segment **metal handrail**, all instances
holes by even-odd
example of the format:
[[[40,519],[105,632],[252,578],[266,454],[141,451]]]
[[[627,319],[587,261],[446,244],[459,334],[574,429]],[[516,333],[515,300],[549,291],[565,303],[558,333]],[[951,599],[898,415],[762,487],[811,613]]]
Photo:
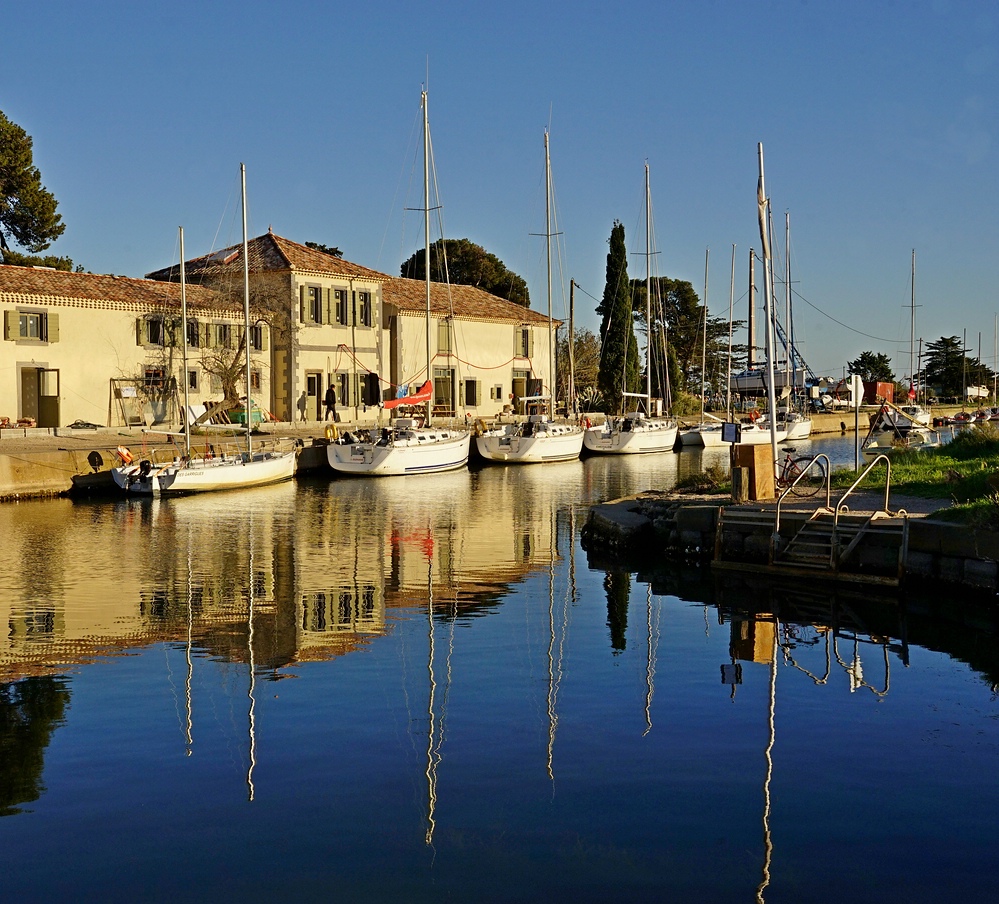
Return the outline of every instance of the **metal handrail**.
[[[878,454],[867,466],[839,499],[835,510],[834,523],[834,534],[837,527],[840,513],[849,508],[844,505],[844,501],[858,486],[872,469],[882,460],[886,463],[886,478],[884,492],[884,504],[881,511],[889,513],[888,504],[890,492],[891,464],[890,458],[884,454]]]
[[[774,530],[770,545],[770,559],[772,564],[774,558],[776,538],[779,534],[781,510],[783,501],[792,491],[799,481],[804,478],[818,459],[824,459],[826,463],[825,472],[825,508],[830,510],[831,492],[831,461],[825,453],[812,456],[807,467],[803,468],[801,472],[781,494],[777,499]]]

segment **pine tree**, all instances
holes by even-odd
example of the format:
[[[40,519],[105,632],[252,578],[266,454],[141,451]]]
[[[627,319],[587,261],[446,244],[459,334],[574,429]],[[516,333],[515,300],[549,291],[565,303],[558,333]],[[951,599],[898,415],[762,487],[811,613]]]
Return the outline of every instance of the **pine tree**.
[[[624,226],[616,220],[610,236],[606,272],[606,282],[602,300],[596,310],[601,316],[601,357],[598,375],[598,386],[605,402],[607,413],[623,411],[623,391],[635,392],[639,389],[640,375],[638,349],[633,326],[633,307],[628,276]]]
[[[50,243],[63,233],[65,226],[56,212],[57,202],[53,195],[42,186],[39,170],[33,165],[32,140],[23,129],[0,112],[0,251],[9,253],[8,238],[29,251],[37,253],[49,247]]]

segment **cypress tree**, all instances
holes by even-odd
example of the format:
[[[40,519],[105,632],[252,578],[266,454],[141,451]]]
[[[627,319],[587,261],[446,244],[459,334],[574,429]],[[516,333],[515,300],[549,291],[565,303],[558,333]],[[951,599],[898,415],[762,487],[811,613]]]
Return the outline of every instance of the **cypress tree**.
[[[610,236],[607,260],[605,289],[597,313],[601,315],[601,357],[598,375],[598,386],[605,402],[605,410],[609,413],[623,411],[623,389],[632,392],[638,391],[640,376],[638,349],[633,327],[633,308],[628,277],[624,225],[616,220]]]

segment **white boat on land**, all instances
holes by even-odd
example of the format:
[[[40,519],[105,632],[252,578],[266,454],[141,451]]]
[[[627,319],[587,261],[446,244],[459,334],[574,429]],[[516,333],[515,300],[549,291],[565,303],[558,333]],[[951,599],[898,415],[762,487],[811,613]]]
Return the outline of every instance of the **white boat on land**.
[[[426,310],[426,363],[427,379],[415,395],[387,401],[383,407],[390,410],[401,405],[426,404],[426,413],[421,424],[416,418],[396,418],[390,427],[372,429],[366,439],[348,434],[339,435],[335,427],[333,441],[326,447],[329,465],[338,473],[356,476],[400,476],[443,472],[464,467],[468,460],[471,435],[465,430],[437,428],[430,426],[433,400],[431,333],[430,198],[430,148],[427,92],[423,91],[421,97],[423,121],[424,198]]]
[[[620,417],[608,418],[603,425],[588,428],[584,432],[583,444],[588,451],[599,454],[624,454],[672,452],[679,431],[676,421],[668,417],[651,417],[641,411],[631,411]],[[649,167],[646,163],[645,172],[646,204],[646,320],[648,332],[645,352],[646,392],[637,396],[645,402],[646,410],[651,410],[651,260],[652,256],[651,239],[651,199],[649,181]]]
[[[556,423],[545,414],[532,414],[525,420],[517,423],[476,430],[476,448],[482,459],[510,464],[529,464],[572,460],[579,457],[584,439],[583,429],[575,424]],[[546,173],[546,229],[549,337],[549,380],[554,388],[555,367],[554,336],[552,317],[552,229],[551,206],[552,191],[548,132],[544,137]],[[524,398],[525,403],[551,404],[553,395]]]
[[[241,164],[242,226],[243,231],[244,331],[247,394],[246,401],[245,449],[235,453],[209,454],[200,457],[192,456],[190,440],[191,428],[186,378],[184,382],[185,444],[184,454],[164,465],[148,460],[135,461],[127,448],[118,447],[122,465],[112,469],[112,477],[120,488],[131,494],[154,496],[178,495],[262,486],[290,479],[294,476],[298,450],[253,450],[252,445],[252,415],[253,405],[249,390],[251,383],[249,289],[245,178],[245,166]],[[180,233],[181,323],[187,324],[183,232],[182,228]],[[187,331],[185,327],[183,334],[184,373],[187,374]]]
[[[723,445],[722,436],[722,422],[712,423],[706,422],[680,430],[680,438],[682,446],[699,446],[707,448],[713,448]]]

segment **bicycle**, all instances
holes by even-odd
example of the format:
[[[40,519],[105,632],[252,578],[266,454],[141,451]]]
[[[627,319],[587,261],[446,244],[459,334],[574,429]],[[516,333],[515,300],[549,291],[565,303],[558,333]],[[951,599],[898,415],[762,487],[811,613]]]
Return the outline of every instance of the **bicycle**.
[[[810,457],[791,457],[795,450],[789,448],[776,477],[777,489],[788,490],[794,495],[802,498],[814,496],[826,483],[826,469],[823,463]]]

